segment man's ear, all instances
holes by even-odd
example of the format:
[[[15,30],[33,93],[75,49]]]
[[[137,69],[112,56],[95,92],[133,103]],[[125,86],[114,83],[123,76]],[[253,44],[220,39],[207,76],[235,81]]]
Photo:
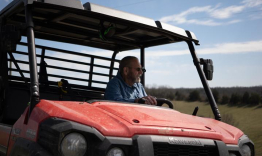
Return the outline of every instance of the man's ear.
[[[124,67],[123,70],[123,74],[126,75],[127,75],[127,74],[129,70],[129,68],[128,67]]]

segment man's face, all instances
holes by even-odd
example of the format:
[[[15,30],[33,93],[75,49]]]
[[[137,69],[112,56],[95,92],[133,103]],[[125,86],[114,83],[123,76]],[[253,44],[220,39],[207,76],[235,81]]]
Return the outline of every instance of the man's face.
[[[140,77],[142,76],[143,72],[141,68],[142,68],[138,60],[136,59],[135,59],[131,62],[131,66],[127,67],[129,68],[128,70],[127,77],[131,82],[136,83],[140,82]]]

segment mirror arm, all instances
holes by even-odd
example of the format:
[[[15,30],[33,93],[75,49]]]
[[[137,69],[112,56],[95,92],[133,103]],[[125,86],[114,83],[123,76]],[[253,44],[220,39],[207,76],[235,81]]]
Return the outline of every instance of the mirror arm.
[[[142,46],[140,50],[140,59],[141,65],[144,69],[145,67],[145,47]],[[145,73],[143,73],[141,77],[141,83],[145,88]]]
[[[32,6],[28,5],[26,5],[25,10],[25,18],[27,26],[26,30],[27,32],[28,53],[29,59],[30,78],[30,83],[31,87],[30,92],[31,92],[30,98],[29,115],[28,113],[29,117],[31,113],[36,104],[39,103],[39,88],[38,77],[37,66],[36,51],[35,44],[34,27],[32,11]],[[27,121],[28,117],[26,120],[26,124],[27,122]]]
[[[197,57],[193,43],[190,41],[186,41],[186,42],[188,45],[191,55],[193,59],[193,61],[196,67],[202,83],[208,99],[212,109],[214,115],[216,120],[222,121],[221,120],[221,116],[214,98],[210,88],[208,84],[207,80],[203,71],[201,67],[199,58]]]

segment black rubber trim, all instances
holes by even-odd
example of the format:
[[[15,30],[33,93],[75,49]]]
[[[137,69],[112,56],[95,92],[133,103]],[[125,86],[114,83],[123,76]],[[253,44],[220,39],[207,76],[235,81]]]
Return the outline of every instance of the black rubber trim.
[[[187,30],[185,31],[188,37],[189,38],[193,40],[195,40],[191,37],[193,36],[191,35],[190,31]],[[196,44],[194,45],[200,45],[198,40],[193,42]]]
[[[154,156],[154,152],[152,140],[150,136],[144,136],[140,135],[142,136],[137,136],[133,137],[134,143],[134,147],[136,150],[134,151],[136,151],[135,155],[138,156]]]
[[[214,141],[216,142],[219,153],[220,156],[229,156],[229,153],[227,147],[225,143],[221,141]]]
[[[157,27],[162,29],[162,26],[160,21],[155,21],[155,22],[157,26]]]
[[[52,155],[45,150],[45,149],[35,142],[28,140],[27,140],[23,138],[17,138],[15,143],[12,149],[10,156],[50,156]]]
[[[83,5],[83,6],[85,10],[90,11],[91,11],[91,6],[90,2],[88,2]]]
[[[188,37],[192,39],[192,35],[191,35],[190,31],[187,30],[185,31]]]
[[[233,153],[234,154],[237,156],[241,156],[240,151],[240,149],[238,145],[227,145],[227,149],[229,152],[229,154]]]
[[[227,145],[227,147],[228,151],[237,152],[239,152],[239,146],[237,145]]]
[[[118,145],[116,144],[123,145],[133,145],[133,142],[131,138],[127,138],[115,137],[106,137],[107,141],[108,139],[111,144],[115,144]]]

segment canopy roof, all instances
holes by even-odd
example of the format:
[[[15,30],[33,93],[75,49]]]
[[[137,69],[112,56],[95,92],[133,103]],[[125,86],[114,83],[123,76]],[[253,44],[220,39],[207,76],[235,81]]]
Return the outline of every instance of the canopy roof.
[[[14,0],[0,12],[0,21],[4,24],[11,24],[15,25],[22,30],[25,30],[26,25],[25,14],[25,6],[31,4],[33,8],[32,12],[34,25],[35,35],[36,38],[51,40],[82,45],[104,49],[122,51],[154,46],[184,41],[192,41],[197,45],[199,42],[193,32],[185,31],[185,30],[159,21],[155,21],[151,19],[105,7],[90,3],[85,3],[84,5],[78,0]],[[107,38],[107,41],[103,40],[99,37],[99,33],[103,26],[105,29],[111,25],[114,26],[115,34],[111,37]],[[21,31],[24,36],[26,31]]]

